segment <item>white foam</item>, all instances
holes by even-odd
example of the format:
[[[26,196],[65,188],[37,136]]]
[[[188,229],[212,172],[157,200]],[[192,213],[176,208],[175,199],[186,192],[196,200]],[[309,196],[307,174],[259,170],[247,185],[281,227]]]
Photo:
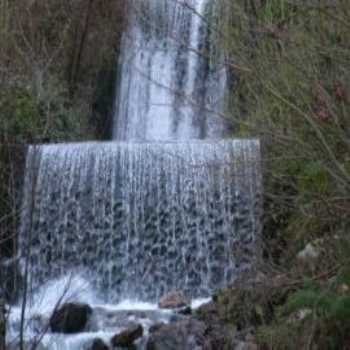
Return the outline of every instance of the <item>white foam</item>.
[[[200,298],[192,300],[191,304],[191,308],[193,309],[197,309],[203,305],[208,303],[212,301],[212,298]]]
[[[68,276],[48,282],[43,285],[28,301],[25,317],[25,341],[41,338],[42,331],[46,329],[51,314],[58,305],[68,302],[80,302],[89,304],[93,309],[101,308],[107,311],[115,312],[122,311],[148,311],[157,313],[157,322],[169,322],[173,310],[168,310],[160,309],[157,304],[135,300],[124,300],[117,304],[104,304],[93,291],[91,285],[81,276],[72,277]],[[41,342],[43,346],[52,350],[66,350],[71,349],[78,350],[82,350],[91,344],[93,340],[98,338],[109,344],[111,338],[122,329],[116,327],[110,328],[102,327],[95,331],[85,332],[73,335],[53,334],[48,332],[42,336]],[[10,309],[8,336],[9,343],[18,341],[21,318],[21,305],[16,305]],[[149,328],[155,321],[147,317],[138,318],[137,315],[131,316],[128,320],[143,324],[146,336]],[[191,304],[192,309],[196,309],[202,305],[211,301],[210,298],[194,299]]]
[[[149,303],[140,301],[130,300],[124,300],[119,303],[115,305],[113,304],[93,304],[93,307],[99,307],[113,311],[127,310],[142,311],[153,311],[159,310],[158,305],[156,304]]]
[[[74,277],[67,275],[67,276],[54,280],[48,282],[42,286],[28,299],[25,311],[25,328],[26,336],[30,338],[38,334],[40,328],[44,327],[53,311],[61,304],[68,302],[77,302],[91,304],[96,302],[97,298],[88,282],[82,277],[78,275]],[[22,304],[20,303],[10,307],[9,314],[9,323],[8,336],[11,341],[18,337],[20,327],[22,310]]]

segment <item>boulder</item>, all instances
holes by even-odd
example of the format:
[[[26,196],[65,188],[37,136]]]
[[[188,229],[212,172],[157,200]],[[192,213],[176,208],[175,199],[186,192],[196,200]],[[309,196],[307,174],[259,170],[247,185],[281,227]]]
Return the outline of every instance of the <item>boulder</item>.
[[[308,243],[304,249],[297,254],[297,257],[299,261],[304,262],[312,261],[316,259],[320,256],[320,252],[318,248],[316,248],[316,246],[311,243]]]
[[[188,317],[188,316],[180,314],[176,312],[173,312],[170,317],[169,319],[169,323],[175,323],[180,321],[187,317]]]
[[[186,306],[186,307],[181,308],[176,311],[178,313],[176,314],[188,316],[192,314],[192,308],[190,306]]]
[[[190,300],[185,296],[183,292],[179,291],[174,291],[163,296],[159,302],[159,307],[162,309],[174,309],[188,307],[190,304]]]
[[[344,283],[343,283],[339,285],[337,289],[338,293],[342,295],[347,294],[349,293],[350,289],[348,284]]]
[[[289,316],[287,320],[287,323],[294,324],[300,322],[304,320],[308,317],[312,315],[312,309],[308,308],[302,308],[304,309],[300,309],[294,312],[290,315]]]
[[[135,341],[143,336],[143,329],[142,325],[137,324],[137,325],[130,326],[129,328],[114,336],[111,340],[112,345],[115,347],[128,347],[132,345]]]
[[[148,340],[146,349],[149,350],[200,350],[204,349],[206,327],[204,323],[190,318],[171,324],[161,326],[152,333],[151,334]]]
[[[100,339],[98,338],[94,340],[92,346],[91,345],[91,350],[109,350],[109,347]]]
[[[51,331],[55,333],[65,333],[69,334],[82,332],[84,329],[91,314],[92,314],[92,310],[90,306],[86,304],[72,303],[66,303],[56,310],[53,313],[50,319],[50,323]]]
[[[164,322],[159,322],[161,323],[156,323],[152,325],[149,329],[149,333],[153,333],[157,331],[162,327],[166,325]]]

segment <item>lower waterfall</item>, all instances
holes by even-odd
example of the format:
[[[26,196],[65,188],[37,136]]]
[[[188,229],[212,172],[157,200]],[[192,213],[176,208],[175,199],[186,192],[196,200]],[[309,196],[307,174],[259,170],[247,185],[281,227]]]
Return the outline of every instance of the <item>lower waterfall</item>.
[[[193,298],[208,296],[214,290],[225,286],[234,279],[237,273],[250,265],[255,255],[254,245],[258,230],[259,190],[259,142],[252,140],[236,140],[232,141],[201,141],[186,143],[98,143],[52,145],[32,147],[28,152],[24,210],[22,220],[22,236],[23,246],[27,241],[26,229],[32,219],[31,283],[32,289],[52,279],[71,274],[85,275],[105,301],[116,302],[125,299],[156,301],[165,293],[174,290],[182,290]]]

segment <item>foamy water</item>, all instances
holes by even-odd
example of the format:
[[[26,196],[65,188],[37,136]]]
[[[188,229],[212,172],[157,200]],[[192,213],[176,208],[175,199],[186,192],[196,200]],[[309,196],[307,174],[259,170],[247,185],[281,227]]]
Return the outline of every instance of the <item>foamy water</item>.
[[[46,349],[55,350],[83,350],[88,348],[96,338],[101,339],[108,345],[111,338],[125,328],[116,323],[106,323],[106,319],[110,320],[114,317],[117,321],[125,317],[125,323],[135,323],[143,325],[145,337],[147,337],[149,328],[156,323],[168,323],[174,314],[173,310],[159,309],[157,304],[144,302],[136,300],[124,300],[117,304],[109,304],[102,300],[94,290],[88,281],[81,276],[68,276],[51,281],[39,288],[28,301],[25,316],[25,342],[36,342],[40,340],[40,344]],[[90,323],[90,329],[81,333],[72,335],[62,334],[51,334],[48,326],[50,317],[54,310],[66,302],[83,303],[89,304],[94,311],[89,322],[93,322],[93,327]],[[19,337],[22,305],[11,306],[9,316],[8,341],[9,345],[18,343]],[[210,298],[193,300],[191,305],[193,309],[197,308],[211,300]],[[146,340],[142,339],[137,342],[139,348],[143,349]]]

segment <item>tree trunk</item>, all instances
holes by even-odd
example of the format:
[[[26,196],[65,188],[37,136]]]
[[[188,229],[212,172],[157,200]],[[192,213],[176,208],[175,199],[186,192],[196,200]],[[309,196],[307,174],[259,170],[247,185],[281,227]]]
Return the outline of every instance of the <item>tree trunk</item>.
[[[89,0],[89,1],[85,15],[85,17],[82,30],[82,35],[81,35],[79,43],[75,44],[78,45],[77,50],[74,54],[73,65],[72,63],[71,74],[70,82],[71,86],[71,91],[74,93],[76,85],[79,75],[79,73],[82,57],[83,52],[86,39],[89,29],[90,18],[91,14],[92,4],[94,0]]]

